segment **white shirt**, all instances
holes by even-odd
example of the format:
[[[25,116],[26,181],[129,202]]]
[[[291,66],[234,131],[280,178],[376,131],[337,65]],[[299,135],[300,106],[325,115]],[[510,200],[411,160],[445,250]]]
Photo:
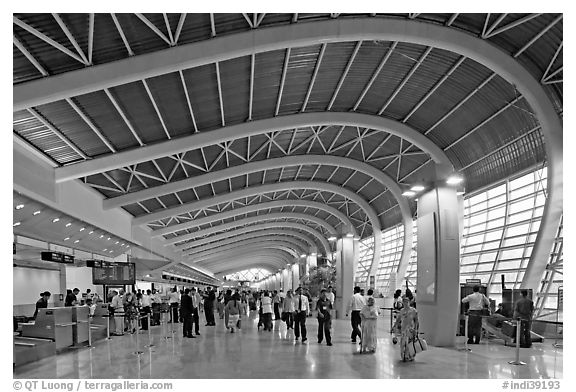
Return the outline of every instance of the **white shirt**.
[[[262,297],[261,302],[262,309],[262,313],[271,313],[273,312],[272,307],[272,299],[269,297]]]
[[[326,295],[326,299],[330,301],[333,306],[334,304],[335,296],[333,292],[326,292],[325,295]]]
[[[143,294],[141,298],[141,306],[144,307],[150,307],[151,305],[151,298],[149,295],[145,294]]]
[[[179,293],[177,292],[171,292],[169,295],[169,302],[172,303],[178,303],[180,298]]]
[[[348,305],[347,310],[348,311],[352,310],[353,311],[358,311],[362,310],[362,309],[365,304],[365,300],[364,297],[359,293],[357,293],[352,296]]]
[[[489,301],[484,294],[483,294],[479,292],[476,292],[469,295],[462,299],[462,303],[469,303],[469,310],[482,310],[485,306],[489,306]]]
[[[123,296],[120,295],[120,294],[116,294],[118,295],[114,296],[111,303],[113,308],[116,309],[122,309],[123,311]]]
[[[156,303],[160,303],[162,302],[161,297],[158,293],[156,293],[151,295],[151,302]]]
[[[294,308],[296,312],[300,311],[304,311],[308,312],[309,310],[309,303],[308,298],[304,295],[295,295],[294,298],[293,302],[294,304]],[[300,302],[301,300],[301,304],[300,306]]]

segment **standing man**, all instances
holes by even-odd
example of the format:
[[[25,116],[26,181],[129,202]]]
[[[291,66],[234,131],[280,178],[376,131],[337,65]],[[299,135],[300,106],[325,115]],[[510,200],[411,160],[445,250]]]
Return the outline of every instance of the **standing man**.
[[[302,343],[305,343],[307,341],[306,320],[307,315],[309,311],[309,302],[307,297],[302,294],[302,288],[298,287],[296,291],[296,295],[294,298],[294,302],[295,312],[294,317],[295,329],[294,327],[295,340],[298,340],[300,336],[300,330],[302,334]]]
[[[204,296],[204,308],[206,320],[206,326],[215,326],[214,311],[214,302],[216,299],[215,293],[209,285],[206,289],[206,292]]]
[[[522,296],[516,303],[514,309],[513,318],[520,318],[521,325],[520,326],[521,330],[520,337],[520,346],[524,348],[530,348],[532,344],[531,339],[531,327],[532,315],[534,310],[534,306],[533,301],[528,297],[528,291],[524,289],[520,291]]]
[[[280,304],[281,300],[277,290],[274,290],[273,293],[273,299],[272,297],[274,316],[275,314],[275,320],[280,320]]]
[[[331,318],[330,311],[332,308],[331,302],[327,299],[326,294],[326,290],[322,288],[320,296],[316,304],[316,309],[318,312],[318,343],[322,343],[323,335],[327,336],[326,337],[326,341],[328,346],[332,346],[331,339],[330,328],[331,330]]]
[[[146,316],[151,313],[151,309],[152,303],[151,293],[152,293],[150,289],[149,289],[144,293],[142,294],[141,301],[141,311],[144,316]],[[142,330],[148,330],[149,327],[148,322],[148,318],[144,317],[141,321],[142,326]]]
[[[79,304],[79,301],[77,300],[77,296],[80,291],[78,288],[74,288],[72,291],[68,290],[65,299],[65,306],[68,307],[75,306]]]
[[[196,338],[192,333],[192,324],[193,306],[193,302],[191,297],[189,295],[190,291],[187,287],[182,294],[181,301],[181,316],[183,320],[183,337],[186,338]]]
[[[194,325],[194,330],[195,335],[200,335],[199,330],[199,307],[201,299],[200,295],[197,293],[195,288],[192,288],[190,294],[190,295],[192,299],[192,322]]]
[[[485,295],[479,292],[481,286],[475,285],[473,288],[473,293],[462,299],[462,303],[469,303],[468,339],[467,344],[479,344],[481,336],[482,324],[482,309],[489,306],[489,300]]]
[[[119,336],[124,335],[124,316],[125,318],[124,309],[124,290],[122,287],[116,294],[113,298],[111,304],[114,310],[114,315],[115,327],[116,327],[114,335]]]
[[[361,323],[361,319],[360,312],[364,306],[365,302],[364,298],[361,294],[361,288],[358,286],[354,286],[354,293],[349,302],[347,309],[346,318],[351,310],[351,323],[352,329],[351,338],[351,342],[356,343],[356,339],[357,335],[361,340],[362,338],[360,328]]]
[[[176,287],[173,287],[169,296],[169,302],[171,310],[171,323],[178,323],[179,318],[178,316],[179,298],[179,294],[177,291]]]

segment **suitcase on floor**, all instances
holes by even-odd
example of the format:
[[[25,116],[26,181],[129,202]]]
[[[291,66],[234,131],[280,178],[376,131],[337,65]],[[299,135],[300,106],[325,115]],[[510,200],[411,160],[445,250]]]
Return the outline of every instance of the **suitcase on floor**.
[[[503,334],[511,338],[515,338],[516,336],[516,325],[509,321],[503,321],[502,324],[501,330]]]

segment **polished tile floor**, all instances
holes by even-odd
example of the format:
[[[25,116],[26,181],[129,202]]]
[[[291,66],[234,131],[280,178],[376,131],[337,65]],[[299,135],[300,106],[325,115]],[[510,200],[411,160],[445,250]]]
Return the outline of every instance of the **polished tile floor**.
[[[79,348],[14,369],[14,378],[86,378],[129,379],[150,378],[173,379],[248,378],[354,378],[450,379],[467,378],[482,379],[501,378],[510,379],[563,378],[563,351],[553,347],[552,341],[534,344],[532,349],[521,349],[521,360],[527,363],[524,367],[507,364],[515,355],[514,349],[503,345],[500,340],[485,340],[479,345],[471,345],[472,351],[431,347],[428,351],[418,354],[414,363],[400,362],[398,345],[393,345],[388,331],[389,325],[385,319],[378,319],[378,348],[376,354],[358,354],[359,346],[350,342],[350,325],[348,320],[335,320],[333,324],[333,346],[319,345],[316,338],[317,323],[314,318],[307,318],[308,344],[294,341],[292,330],[287,331],[284,322],[276,321],[272,332],[257,331],[256,320],[253,316],[244,322],[243,330],[230,334],[216,314],[217,327],[204,327],[202,321],[199,338],[182,340],[182,325],[167,325],[152,327],[151,332],[153,347],[147,349],[148,334],[139,334],[140,355],[136,354],[136,336],[129,335],[96,342],[93,348]]]

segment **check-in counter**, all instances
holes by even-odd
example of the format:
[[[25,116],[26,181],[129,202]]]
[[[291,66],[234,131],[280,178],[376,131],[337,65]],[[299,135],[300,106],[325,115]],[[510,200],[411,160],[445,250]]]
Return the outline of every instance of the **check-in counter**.
[[[113,322],[113,320],[109,320],[109,311],[107,303],[97,303],[95,306],[94,314],[91,319],[92,342],[93,341],[101,339],[108,337],[109,322]]]
[[[50,308],[39,309],[38,313],[34,322],[22,324],[22,337],[40,338],[49,339],[55,342],[56,351],[73,345],[73,327],[75,323],[73,320],[73,307],[56,307]]]
[[[14,337],[13,348],[13,362],[15,366],[19,366],[28,363],[36,361],[56,354],[56,349],[54,341],[47,339],[23,337]]]
[[[80,345],[89,343],[89,313],[90,309],[86,306],[80,306],[76,307],[71,307],[72,311],[72,320],[74,324],[72,327],[73,329],[73,345],[77,346]]]

